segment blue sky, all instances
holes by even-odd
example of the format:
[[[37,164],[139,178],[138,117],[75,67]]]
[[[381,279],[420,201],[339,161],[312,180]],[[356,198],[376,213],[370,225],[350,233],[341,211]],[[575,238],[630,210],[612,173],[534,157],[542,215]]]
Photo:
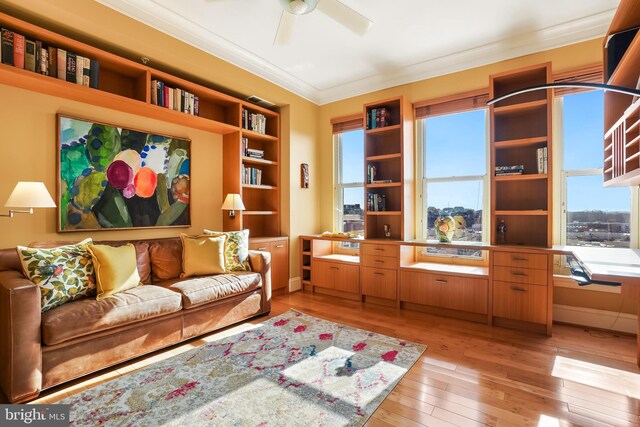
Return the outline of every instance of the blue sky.
[[[477,110],[469,112],[428,118],[425,125],[427,144],[425,152],[425,172],[429,178],[442,177],[480,175],[486,174],[485,123],[485,110]],[[564,96],[564,169],[602,168],[603,154],[603,91],[594,91]],[[568,177],[568,209],[572,211],[589,210],[628,211],[630,207],[630,188],[605,188],[602,184],[602,177]],[[482,209],[482,188],[478,180],[451,184],[430,184],[428,190],[429,205],[439,208],[461,206],[477,209]],[[343,182],[364,182],[364,130],[343,133],[343,156],[342,160]],[[345,190],[345,204],[364,203],[364,194],[362,189]]]

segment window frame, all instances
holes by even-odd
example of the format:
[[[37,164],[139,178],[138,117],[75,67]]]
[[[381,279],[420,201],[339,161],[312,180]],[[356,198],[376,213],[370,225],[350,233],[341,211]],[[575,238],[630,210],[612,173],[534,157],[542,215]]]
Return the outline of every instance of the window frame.
[[[416,204],[416,231],[418,240],[426,240],[428,235],[428,226],[425,217],[428,207],[428,183],[436,183],[482,181],[482,197],[482,244],[490,241],[491,234],[490,225],[490,211],[491,189],[489,172],[491,159],[490,154],[490,120],[488,107],[482,107],[471,109],[465,109],[458,111],[453,111],[447,114],[456,114],[479,110],[485,110],[485,175],[466,175],[431,178],[426,177],[426,157],[427,153],[426,142],[426,122],[429,116],[416,120],[416,174],[421,184],[416,186],[416,199],[420,202]],[[440,256],[450,258],[449,254]]]

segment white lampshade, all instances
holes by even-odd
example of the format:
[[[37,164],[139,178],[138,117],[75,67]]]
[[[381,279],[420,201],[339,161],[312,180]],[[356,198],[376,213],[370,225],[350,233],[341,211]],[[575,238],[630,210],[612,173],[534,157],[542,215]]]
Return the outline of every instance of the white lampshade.
[[[5,203],[5,207],[16,208],[53,208],[57,206],[42,182],[18,182],[13,191]]]
[[[221,210],[245,210],[245,207],[243,203],[239,194],[229,193],[226,197],[222,206]]]

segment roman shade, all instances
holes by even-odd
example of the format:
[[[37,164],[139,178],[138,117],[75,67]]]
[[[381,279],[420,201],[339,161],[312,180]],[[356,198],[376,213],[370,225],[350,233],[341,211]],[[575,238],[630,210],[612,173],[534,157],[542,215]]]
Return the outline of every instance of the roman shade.
[[[486,107],[486,103],[489,99],[488,88],[466,92],[455,95],[423,101],[414,104],[415,116],[416,120],[434,116],[463,112]]]
[[[363,116],[361,114],[353,115],[331,119],[332,129],[333,134],[341,133],[360,129],[364,128],[363,120]]]
[[[553,83],[603,83],[603,68],[602,64],[595,65],[571,70],[560,73],[553,74]],[[555,96],[562,96],[592,90],[585,88],[569,87],[567,88],[556,88],[554,91]]]

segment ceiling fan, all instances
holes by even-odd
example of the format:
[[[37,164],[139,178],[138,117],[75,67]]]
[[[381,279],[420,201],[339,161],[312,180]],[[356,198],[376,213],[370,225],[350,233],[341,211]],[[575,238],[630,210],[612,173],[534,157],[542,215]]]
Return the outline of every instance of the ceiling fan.
[[[294,26],[297,16],[304,15],[313,12],[316,8],[321,12],[342,25],[351,31],[361,36],[368,32],[373,24],[373,22],[338,0],[279,0],[283,8],[281,17],[273,44],[277,46],[284,46],[289,44],[291,40]]]

